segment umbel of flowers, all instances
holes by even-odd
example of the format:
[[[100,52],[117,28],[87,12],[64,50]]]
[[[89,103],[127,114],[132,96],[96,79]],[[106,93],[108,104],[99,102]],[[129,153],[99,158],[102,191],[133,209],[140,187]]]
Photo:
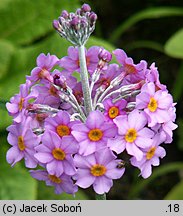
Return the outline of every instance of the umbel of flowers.
[[[96,193],[103,196],[109,191],[113,184],[113,180],[121,178],[125,172],[125,162],[122,158],[125,154],[129,155],[129,163],[140,170],[140,175],[144,178],[148,178],[152,172],[152,166],[158,166],[161,160],[166,154],[165,150],[160,144],[172,142],[172,131],[178,127],[175,123],[175,104],[165,85],[160,83],[158,70],[153,62],[149,67],[146,61],[142,60],[137,64],[121,49],[116,49],[111,53],[102,47],[94,46],[87,50],[84,46],[87,40],[94,29],[97,16],[91,9],[89,5],[85,4],[74,13],[62,12],[58,20],[53,21],[53,25],[60,35],[68,40],[75,46],[68,47],[68,55],[60,59],[54,55],[41,53],[37,58],[36,66],[26,78],[26,82],[20,85],[20,92],[11,98],[6,105],[9,113],[13,118],[13,124],[7,128],[8,132],[8,141],[11,146],[7,153],[7,162],[14,166],[17,162],[24,160],[26,168],[30,169],[31,176],[38,180],[45,181],[47,186],[54,186],[57,194],[64,192],[75,195],[79,187],[84,188],[92,187]],[[80,74],[79,81],[73,76],[73,71]],[[111,63],[112,53],[117,60],[117,64]]]

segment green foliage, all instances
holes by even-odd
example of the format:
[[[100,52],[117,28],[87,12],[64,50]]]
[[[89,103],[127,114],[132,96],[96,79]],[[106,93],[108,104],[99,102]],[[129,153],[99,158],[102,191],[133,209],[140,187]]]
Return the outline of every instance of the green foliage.
[[[11,60],[12,55],[14,51],[14,48],[12,44],[8,41],[4,40],[0,40],[0,80],[4,77],[6,73]]]
[[[175,16],[183,16],[183,8],[173,7],[159,7],[155,8],[149,8],[136,13],[125,21],[111,34],[110,41],[113,43],[118,40],[119,36],[120,38],[122,34],[135,24],[140,21],[148,19],[158,19],[162,17]]]
[[[146,48],[151,49],[159,52],[164,53],[164,46],[161,45],[161,44],[154,41],[146,40],[138,40],[131,42],[132,43],[126,45],[125,48],[129,51],[136,49],[137,49],[141,48],[139,49]]]
[[[4,20],[0,24],[0,30],[1,34],[0,37],[11,41],[16,44],[22,45],[29,44],[35,40],[47,35],[51,31],[53,31],[52,24],[52,20],[57,18],[60,14],[61,10],[65,9],[70,11],[76,9],[78,5],[78,0],[68,0],[70,1],[64,0],[60,1],[56,0],[41,0],[37,1],[33,0],[12,0],[7,2],[6,7],[2,8],[0,12],[1,12],[1,20]]]
[[[181,29],[173,35],[166,43],[165,46],[165,50],[166,54],[172,56],[170,57],[179,58],[183,59],[183,29]]]
[[[181,99],[181,96],[183,92],[183,87],[182,83],[183,77],[183,62],[182,62],[179,69],[178,73],[177,73],[175,81],[173,87],[172,93],[175,101],[177,101]]]
[[[167,200],[182,200],[183,198],[183,180],[181,181],[172,188],[169,192],[164,199]]]

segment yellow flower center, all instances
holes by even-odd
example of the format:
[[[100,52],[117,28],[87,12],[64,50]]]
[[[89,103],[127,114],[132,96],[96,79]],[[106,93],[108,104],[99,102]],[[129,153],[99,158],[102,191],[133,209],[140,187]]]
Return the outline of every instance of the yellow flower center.
[[[101,176],[105,174],[106,172],[106,167],[102,165],[98,164],[94,165],[93,165],[90,170],[91,174],[94,176]]]
[[[25,150],[24,139],[23,141],[23,136],[19,136],[18,139],[18,146],[20,150],[21,151]]]
[[[21,98],[19,103],[18,104],[19,111],[21,111],[23,108],[23,104],[25,99],[23,98]]]
[[[125,71],[129,74],[136,73],[136,68],[132,65],[126,64],[125,67]]]
[[[48,175],[48,178],[54,183],[59,184],[63,181],[61,179],[54,175]]]
[[[61,161],[65,159],[65,155],[66,156],[64,151],[63,150],[59,148],[55,148],[54,150],[53,148],[52,154],[55,159],[60,160],[61,160]]]
[[[57,134],[61,137],[65,136],[70,135],[70,128],[68,126],[64,125],[58,125],[56,128],[56,130]]]
[[[109,117],[112,119],[113,119],[119,115],[119,109],[116,107],[114,106],[110,108],[108,112]]]
[[[156,150],[156,147],[152,147],[147,153],[146,155],[146,159],[150,160],[154,155]]]
[[[155,112],[158,106],[157,101],[152,97],[150,100],[149,105],[148,103],[148,108],[151,112]]]
[[[99,129],[93,129],[89,131],[88,136],[91,141],[97,141],[101,140],[103,136],[103,132]]]
[[[126,141],[131,143],[135,141],[137,137],[137,132],[134,128],[130,128],[125,135],[125,139]]]

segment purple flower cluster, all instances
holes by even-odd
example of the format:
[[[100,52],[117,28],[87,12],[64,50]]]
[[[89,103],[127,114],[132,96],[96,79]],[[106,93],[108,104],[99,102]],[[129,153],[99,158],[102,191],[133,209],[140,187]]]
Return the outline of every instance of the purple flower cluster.
[[[146,61],[142,60],[137,64],[120,49],[114,50],[112,54],[116,57],[118,64],[110,63],[113,55],[102,47],[94,46],[85,51],[86,64],[88,71],[92,111],[87,115],[82,88],[82,83],[73,76],[73,72],[80,72],[80,63],[78,47],[68,47],[68,55],[60,59],[53,55],[41,53],[37,58],[37,65],[32,71],[25,84],[20,85],[20,92],[10,99],[10,102],[6,104],[9,113],[13,118],[13,124],[8,127],[8,141],[12,146],[7,153],[7,161],[13,166],[24,158],[26,168],[38,168],[30,171],[32,177],[46,182],[47,186],[55,186],[55,193],[65,192],[71,194],[77,193],[78,187],[85,188],[92,186],[95,192],[99,194],[107,193],[113,185],[113,179],[118,179],[122,177],[125,171],[123,158],[124,154],[128,154],[131,165],[140,169],[140,174],[144,179],[152,174],[152,166],[158,166],[165,153],[162,143],[172,143],[172,131],[176,129],[175,118],[175,104],[165,85],[160,84],[158,71],[154,63],[149,68]],[[94,16],[86,4],[76,13],[80,15],[71,17],[65,10],[60,19],[61,24],[71,19],[75,22],[85,16],[90,17]]]

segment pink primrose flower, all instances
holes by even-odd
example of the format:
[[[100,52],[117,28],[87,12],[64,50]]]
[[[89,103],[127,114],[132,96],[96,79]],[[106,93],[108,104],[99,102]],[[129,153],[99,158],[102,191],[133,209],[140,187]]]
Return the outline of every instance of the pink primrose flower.
[[[128,154],[133,156],[139,161],[142,159],[143,155],[142,149],[144,148],[148,148],[152,144],[152,140],[151,138],[153,137],[154,133],[153,131],[146,127],[147,121],[145,114],[137,110],[133,110],[128,116],[125,115],[116,117],[113,122],[117,125],[118,129],[119,136],[111,141],[108,141],[108,147],[112,150],[118,153],[118,154],[122,152],[126,149]]]
[[[71,133],[75,138],[78,142],[80,147],[79,150],[79,154],[83,155],[85,156],[93,153],[97,150],[104,148],[107,144],[107,140],[116,136],[117,132],[117,129],[115,125],[106,121],[104,116],[101,112],[97,111],[92,111],[89,115],[85,123],[76,124],[72,127],[72,131]]]
[[[49,53],[46,55],[42,53],[37,57],[36,63],[37,61],[37,67],[34,68],[31,72],[31,76],[28,76],[27,79],[28,79],[35,83],[36,82],[40,80],[47,80],[51,82],[53,82],[53,78],[50,73],[51,69],[58,63],[59,59],[54,55],[50,55]]]
[[[75,168],[73,161],[72,155],[78,152],[78,147],[77,143],[73,137],[69,136],[65,136],[61,139],[57,134],[51,131],[46,131],[42,136],[42,144],[38,146],[35,148],[37,153],[34,155],[37,160],[41,163],[46,165],[47,172],[51,175],[55,175],[58,177],[64,173],[68,175],[74,175],[76,171]]]
[[[151,146],[147,148],[143,149],[143,156],[141,160],[139,161],[134,157],[131,158],[131,164],[136,167],[137,167],[141,170],[141,174],[143,178],[148,178],[152,173],[152,166],[159,166],[160,162],[159,158],[163,158],[166,154],[166,153],[163,147],[162,147],[159,145],[165,141],[165,135],[163,132],[160,134],[156,134],[154,138],[153,137],[153,142]]]
[[[68,193],[69,194],[73,194],[73,195],[77,192],[78,188],[76,185],[74,185],[73,181],[70,176],[63,174],[59,176],[58,177],[54,175],[50,175],[46,170],[31,170],[30,173],[32,177],[40,181],[45,181],[47,186],[54,186],[55,188],[55,192],[56,194],[60,194],[64,192]]]
[[[172,107],[173,103],[173,100],[171,95],[166,91],[164,91],[160,90],[156,91],[154,83],[151,82],[146,84],[142,87],[141,92],[136,98],[136,108],[139,109],[143,109],[147,116],[148,122],[148,126],[151,127],[155,126],[157,122],[158,123],[164,123],[169,121],[170,120],[170,116],[168,112],[169,108]]]
[[[7,128],[7,129],[9,133],[7,138],[9,143],[9,144],[13,146],[8,150],[6,157],[7,161],[13,166],[18,162],[24,158],[25,162],[25,166],[29,168],[35,168],[37,165],[37,161],[34,157],[35,152],[36,154],[35,147],[39,145],[40,141],[40,137],[36,136],[32,131],[30,127],[31,117],[26,117],[28,118],[24,121],[20,123],[15,123]]]
[[[104,149],[96,152],[87,156],[75,155],[74,160],[75,164],[78,169],[76,175],[73,177],[76,181],[76,185],[80,186],[82,188],[87,188],[91,186],[92,185],[95,192],[99,194],[103,194],[109,192],[109,191],[113,184],[113,179],[119,179],[124,173],[125,169],[123,168],[121,169],[117,168],[119,163],[122,161],[120,160],[116,160],[116,156],[107,148]]]
[[[125,107],[126,109],[127,101],[123,99],[114,103],[113,103],[111,99],[106,99],[103,103],[105,111],[104,114],[105,115],[107,120],[109,121],[113,121],[117,116],[126,114],[125,109],[124,111]]]

